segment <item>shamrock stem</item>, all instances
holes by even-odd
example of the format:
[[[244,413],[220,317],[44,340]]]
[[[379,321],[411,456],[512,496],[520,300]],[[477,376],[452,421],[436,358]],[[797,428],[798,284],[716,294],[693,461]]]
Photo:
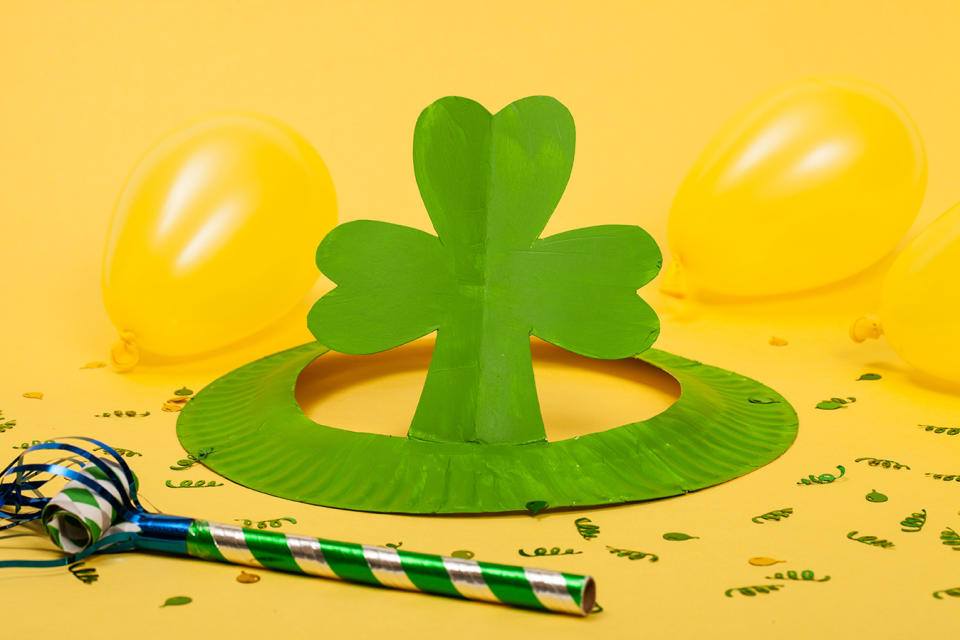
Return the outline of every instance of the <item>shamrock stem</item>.
[[[487,444],[518,444],[545,441],[545,434],[533,372],[529,335],[510,330],[500,331],[465,322],[456,324],[452,330],[442,328],[438,332],[433,355],[419,403],[408,435],[412,438],[437,442],[471,442]],[[463,328],[474,335],[464,336]]]

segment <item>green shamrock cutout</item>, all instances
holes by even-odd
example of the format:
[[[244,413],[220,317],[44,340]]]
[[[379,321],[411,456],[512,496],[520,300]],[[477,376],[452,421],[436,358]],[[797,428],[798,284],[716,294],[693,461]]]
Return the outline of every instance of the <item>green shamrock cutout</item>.
[[[414,132],[413,159],[418,186],[436,235],[404,226],[365,220],[345,223],[329,233],[317,250],[317,264],[337,286],[313,306],[307,324],[318,340],[253,361],[209,384],[187,403],[177,420],[178,437],[186,450],[217,449],[203,464],[238,484],[273,495],[317,505],[392,513],[538,513],[545,509],[610,504],[672,496],[718,484],[754,470],[781,455],[797,436],[797,415],[786,399],[756,380],[650,347],[659,333],[658,318],[637,293],[660,269],[660,252],[640,227],[619,225],[596,226],[540,237],[566,186],[573,165],[575,130],[570,112],[552,97],[532,97],[514,102],[494,115],[472,100],[448,96],[424,109]],[[605,359],[634,357],[666,372],[681,386],[681,397],[665,411],[651,418],[561,440],[546,441],[533,372],[529,337],[535,336],[582,356]],[[363,432],[317,423],[303,412],[293,395],[300,375],[311,362],[331,351],[370,355],[435,332],[434,355],[406,438]]]
[[[414,167],[422,198],[438,236],[385,222],[363,220],[342,224],[327,235],[317,251],[317,267],[339,286],[316,303],[308,317],[309,328],[321,343],[337,351],[359,355],[387,350],[435,331],[438,339],[409,435],[425,441],[521,444],[546,440],[534,378],[529,338],[531,334],[577,354],[606,359],[631,357],[649,348],[659,334],[658,316],[636,293],[659,272],[661,256],[655,241],[640,227],[617,225],[596,226],[539,238],[567,184],[573,164],[575,132],[573,120],[566,108],[553,98],[540,96],[517,101],[494,116],[475,101],[453,96],[435,102],[420,115],[414,135]]]

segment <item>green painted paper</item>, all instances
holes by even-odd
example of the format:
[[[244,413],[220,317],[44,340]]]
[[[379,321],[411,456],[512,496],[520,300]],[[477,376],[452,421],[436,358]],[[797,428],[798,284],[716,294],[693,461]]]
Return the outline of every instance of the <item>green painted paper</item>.
[[[671,496],[711,486],[753,471],[781,455],[796,438],[798,417],[788,402],[771,389],[744,376],[651,348],[635,358],[659,367],[677,380],[682,396],[665,411],[648,419],[564,440],[524,445],[478,445],[474,443],[440,443],[342,429],[313,422],[302,410],[293,394],[302,369],[329,350],[316,341],[253,361],[209,384],[178,414],[177,433],[185,451],[213,445],[218,453],[204,461],[210,469],[246,487],[280,497],[323,506],[396,513],[442,513],[527,512],[530,499],[548,501],[550,508],[601,505]],[[764,395],[779,400],[770,404],[751,404],[749,398]]]
[[[436,331],[434,354],[408,436],[424,441],[520,444],[546,441],[534,379],[529,339],[531,334],[578,354],[605,359],[630,357],[646,350],[658,336],[659,322],[653,310],[636,294],[660,269],[661,255],[654,241],[640,227],[612,225],[590,227],[539,238],[565,188],[573,166],[575,127],[569,111],[553,97],[535,96],[516,101],[494,115],[473,100],[457,97],[442,98],[423,111],[415,127],[413,156],[416,180],[437,236],[404,226],[365,220],[342,224],[329,234],[317,250],[317,265],[338,286],[315,304],[308,317],[309,328],[321,343],[341,353],[366,354],[389,349]]]

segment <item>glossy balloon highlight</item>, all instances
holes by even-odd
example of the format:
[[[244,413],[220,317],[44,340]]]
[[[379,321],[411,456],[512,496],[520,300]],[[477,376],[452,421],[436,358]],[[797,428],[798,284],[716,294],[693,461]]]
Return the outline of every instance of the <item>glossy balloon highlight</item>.
[[[926,181],[926,162],[919,133],[903,108],[881,90],[854,80],[816,78],[795,82],[762,96],[729,121],[703,150],[678,190],[670,212],[668,238],[673,260],[664,290],[682,293],[697,290],[732,296],[765,296],[811,289],[847,278],[870,266],[894,249],[913,221],[922,202]]]
[[[141,350],[170,357],[186,357],[221,348],[261,330],[294,307],[309,291],[319,275],[313,259],[317,245],[336,222],[336,200],[332,182],[322,158],[299,133],[279,121],[253,114],[238,113],[214,116],[193,121],[167,135],[142,158],[129,177],[118,202],[109,231],[103,263],[102,289],[105,307],[122,340],[111,351],[113,365],[122,371],[136,365]]]

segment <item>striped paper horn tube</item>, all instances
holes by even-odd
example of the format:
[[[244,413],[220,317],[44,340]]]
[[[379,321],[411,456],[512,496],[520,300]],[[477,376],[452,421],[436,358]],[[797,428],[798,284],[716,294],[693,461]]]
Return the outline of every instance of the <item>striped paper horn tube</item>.
[[[188,555],[206,559],[389,587],[499,603],[535,609],[586,616],[595,604],[595,583],[591,577],[548,570],[488,563],[436,555],[409,552],[391,548],[325,540],[195,520],[190,526],[186,542]]]
[[[39,519],[55,544],[72,555],[49,561],[0,561],[0,567],[65,565],[95,553],[137,549],[165,552],[211,560],[322,577],[583,616],[593,609],[595,602],[595,582],[591,577],[554,571],[497,564],[279,533],[148,512],[138,502],[136,479],[122,457],[104,443],[84,438],[71,438],[97,444],[107,455],[100,457],[83,448],[61,442],[44,443],[27,449],[0,474],[0,518],[11,521],[0,530]],[[26,464],[24,454],[45,450],[66,451],[74,456],[44,464]],[[53,498],[42,497],[39,490],[44,484],[60,477],[68,481]]]

